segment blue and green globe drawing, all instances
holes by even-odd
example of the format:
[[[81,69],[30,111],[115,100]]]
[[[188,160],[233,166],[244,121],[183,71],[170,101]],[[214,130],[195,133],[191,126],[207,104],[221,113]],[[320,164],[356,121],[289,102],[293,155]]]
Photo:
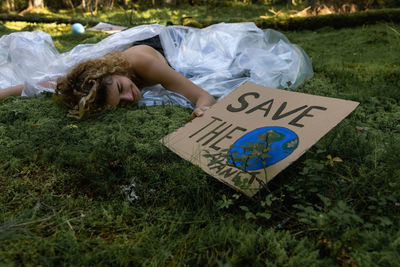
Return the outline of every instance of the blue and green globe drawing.
[[[234,166],[246,170],[257,170],[265,168],[274,164],[280,161],[288,156],[298,147],[299,141],[297,134],[288,128],[275,126],[271,126],[267,127],[258,128],[244,135],[232,144],[228,152],[228,162]]]

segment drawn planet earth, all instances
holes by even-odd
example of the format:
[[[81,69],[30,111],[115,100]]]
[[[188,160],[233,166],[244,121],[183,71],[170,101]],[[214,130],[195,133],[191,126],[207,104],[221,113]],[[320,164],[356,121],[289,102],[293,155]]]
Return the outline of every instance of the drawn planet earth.
[[[299,141],[297,134],[291,130],[284,127],[272,126],[266,127],[258,128],[240,137],[230,148],[228,152],[228,162],[237,167],[246,170],[257,170],[265,168],[274,164],[280,161],[288,156],[298,147]]]

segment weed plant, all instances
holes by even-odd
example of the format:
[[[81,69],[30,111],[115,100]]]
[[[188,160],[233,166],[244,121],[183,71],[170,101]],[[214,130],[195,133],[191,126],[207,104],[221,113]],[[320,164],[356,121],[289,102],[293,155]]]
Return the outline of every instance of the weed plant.
[[[67,118],[65,108],[57,104],[47,95],[31,98],[10,97],[0,102],[0,263],[8,265],[182,265],[321,266],[346,265],[373,266],[397,266],[400,259],[400,152],[400,90],[400,34],[400,24],[379,24],[359,28],[335,30],[327,27],[317,31],[287,32],[289,39],[303,47],[312,58],[315,76],[300,88],[300,92],[359,101],[360,106],[299,159],[279,175],[252,199],[244,197],[180,158],[160,144],[159,139],[185,124],[191,111],[183,108],[170,106],[117,108],[79,120]],[[90,33],[77,36],[50,30],[61,52],[79,43],[97,41],[104,36]],[[0,27],[3,34],[13,31],[10,25]]]

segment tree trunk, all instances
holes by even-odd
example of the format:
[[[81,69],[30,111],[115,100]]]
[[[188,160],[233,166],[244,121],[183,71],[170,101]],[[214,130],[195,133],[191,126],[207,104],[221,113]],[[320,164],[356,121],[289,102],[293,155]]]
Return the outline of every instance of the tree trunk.
[[[43,0],[29,0],[28,4],[28,8],[42,8],[44,7],[44,3]]]
[[[66,4],[68,6],[72,9],[74,10],[75,8],[74,4],[73,4],[72,0],[65,0],[64,5]]]
[[[167,5],[172,6],[176,6],[176,0],[164,0],[164,4]]]
[[[94,2],[94,10],[93,7],[93,0],[90,0],[89,3],[89,8],[92,16],[93,16],[97,15],[98,5],[98,0],[94,0],[95,4]]]
[[[29,12],[35,12],[39,9],[44,8],[44,1],[42,0],[29,0],[28,3],[28,8],[27,8],[19,13],[17,14],[21,16]]]
[[[3,6],[3,8],[7,10],[7,12],[14,11],[15,9],[15,5],[14,0],[6,0]]]
[[[82,1],[79,7],[80,7],[85,10],[87,6],[86,1],[87,0],[82,0]]]

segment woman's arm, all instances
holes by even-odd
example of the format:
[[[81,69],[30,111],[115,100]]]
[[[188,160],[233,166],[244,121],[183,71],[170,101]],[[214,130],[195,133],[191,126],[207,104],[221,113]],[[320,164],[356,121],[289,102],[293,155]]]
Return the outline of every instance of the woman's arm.
[[[176,92],[184,96],[196,106],[193,112],[196,116],[202,116],[206,110],[212,106],[215,102],[215,99],[207,92],[174,70],[169,66],[165,64],[157,64],[154,62],[153,64],[149,64],[148,68],[146,72],[150,77],[156,77],[159,83],[163,85],[164,88],[171,91]]]
[[[134,69],[135,73],[147,82],[154,84],[160,83],[166,89],[180,94],[184,96],[196,106],[193,112],[196,116],[202,116],[207,109],[215,103],[214,97],[204,90],[171,68],[167,63],[164,57],[155,50],[147,46],[137,46],[125,51],[127,57]]]
[[[22,92],[24,88],[24,86],[22,85],[16,85],[18,86],[9,87],[4,89],[0,89],[0,99],[2,99],[8,96],[21,96]]]
[[[0,99],[2,99],[8,96],[21,96],[24,89],[24,85],[22,84],[20,85],[19,85],[2,89],[0,89]],[[56,82],[54,81],[43,81],[39,83],[40,86],[55,90],[56,85]]]

